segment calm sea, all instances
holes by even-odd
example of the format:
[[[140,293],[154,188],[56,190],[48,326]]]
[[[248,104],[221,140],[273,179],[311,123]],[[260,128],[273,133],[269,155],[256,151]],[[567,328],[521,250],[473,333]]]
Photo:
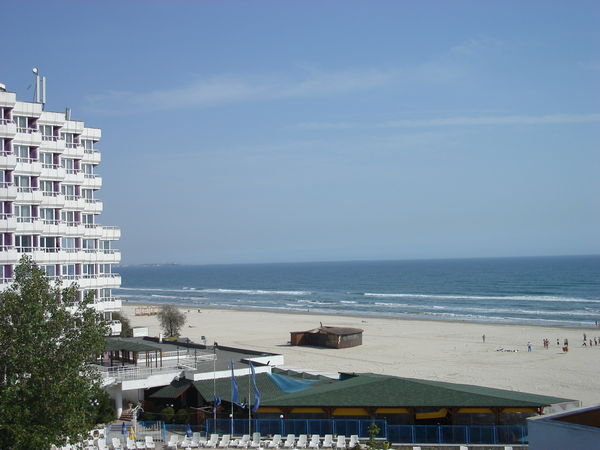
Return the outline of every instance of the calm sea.
[[[115,292],[125,301],[151,303],[176,303],[200,308],[204,306],[253,310],[298,311],[333,314],[353,314],[366,316],[398,317],[437,320],[526,324],[575,327],[592,326],[600,319],[600,256],[562,257],[350,262],[183,266],[124,266],[119,268],[122,278],[122,288]]]

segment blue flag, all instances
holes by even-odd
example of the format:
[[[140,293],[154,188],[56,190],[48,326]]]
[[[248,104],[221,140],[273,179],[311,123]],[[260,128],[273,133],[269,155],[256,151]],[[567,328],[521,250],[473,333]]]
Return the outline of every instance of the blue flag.
[[[231,402],[239,406],[238,390],[238,386],[236,380],[235,382],[234,369],[234,362],[232,359],[231,364]]]
[[[250,370],[251,368],[252,377],[252,381],[254,396],[254,403],[251,410],[252,412],[256,412],[259,409],[261,397],[259,389],[257,388],[256,381],[256,375],[254,367],[252,363],[253,362],[249,362]]]

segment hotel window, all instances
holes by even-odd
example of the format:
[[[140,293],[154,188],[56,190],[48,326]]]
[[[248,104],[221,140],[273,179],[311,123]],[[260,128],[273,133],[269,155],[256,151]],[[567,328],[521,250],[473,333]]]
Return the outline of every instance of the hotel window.
[[[14,148],[14,154],[15,152],[17,162],[29,163],[33,160],[30,147],[28,146],[19,145],[15,145]]]
[[[54,236],[52,237],[45,236],[40,238],[40,249],[45,252],[53,253],[58,251],[58,238]]]
[[[13,248],[12,243],[12,237],[11,233],[0,233],[0,251],[6,251]]]
[[[14,184],[17,186],[18,192],[32,192],[33,188],[32,187],[32,180],[30,176],[16,175],[14,177]]]
[[[110,288],[102,288],[98,290],[99,292],[99,298],[106,299],[108,299],[112,297],[112,292]]]
[[[112,272],[112,269],[111,264],[100,264],[98,265],[99,269],[99,274],[106,276],[110,276]]]
[[[76,245],[76,238],[72,237],[63,237],[61,240],[61,248],[65,251],[71,253],[75,252],[77,250]]]
[[[33,222],[34,218],[34,206],[30,205],[14,205],[14,214],[17,219],[17,222],[24,223],[29,223]]]
[[[83,139],[80,141],[82,146],[87,152],[91,152],[94,150],[95,142],[95,141],[88,139]]]
[[[40,187],[42,192],[44,196],[52,196],[56,195],[55,188],[55,182],[53,181],[45,180],[41,180],[40,183]]]
[[[84,278],[95,278],[96,274],[96,265],[94,264],[83,264],[83,274]]]
[[[50,125],[42,125],[41,124],[40,129],[42,136],[42,140],[49,141],[57,141],[58,139],[58,134],[57,132],[59,127],[57,127]]]
[[[47,278],[51,279],[55,279],[58,275],[57,265],[43,265],[39,267],[44,271],[44,272]]]
[[[32,117],[20,116],[14,116],[14,121],[16,125],[17,132],[22,133],[30,133],[34,131],[37,131],[36,126],[36,119]]]
[[[97,251],[96,250],[96,240],[94,239],[83,239],[83,247],[84,251],[88,252],[88,253]]]
[[[67,174],[74,174],[76,173],[75,164],[75,160],[70,158],[62,158],[61,161],[61,167],[65,169]]]
[[[57,168],[57,166],[54,161],[54,155],[53,153],[45,152],[41,152],[40,155],[40,159],[43,168],[48,168],[53,169]]]
[[[0,138],[0,155],[5,156],[11,154],[12,150],[12,140],[7,138]]]
[[[99,241],[99,248],[105,253],[110,253],[111,251],[111,241],[107,240],[103,240]]]
[[[78,220],[78,216],[77,212],[73,211],[62,211],[61,214],[61,221],[68,226],[74,226],[79,225]]]
[[[32,252],[34,244],[34,236],[30,235],[15,235],[15,247],[19,253],[28,252]]]
[[[12,180],[11,171],[7,170],[0,170],[0,187],[5,188],[11,185],[12,185]]]
[[[94,176],[94,165],[90,164],[82,164],[82,170],[85,175],[86,178],[93,178]]]
[[[63,278],[70,280],[76,279],[77,275],[76,266],[76,264],[64,264],[62,267],[61,273]]]
[[[40,218],[43,222],[45,224],[52,225],[56,225],[58,224],[58,220],[56,218],[56,210],[53,208],[41,208],[40,211]]]
[[[90,189],[82,189],[82,197],[89,203],[93,203],[94,201],[94,190]]]
[[[85,226],[87,228],[93,228],[94,226],[94,215],[92,214],[82,214],[82,222]]]
[[[62,136],[65,141],[67,149],[68,148],[76,148],[78,144],[78,135],[76,135],[72,133],[62,133]]]
[[[76,189],[76,185],[62,184],[61,187],[61,192],[65,197],[66,200],[76,200],[80,197],[77,196]]]
[[[11,115],[11,109],[9,108],[4,107],[0,107],[0,125],[6,124],[12,122]]]

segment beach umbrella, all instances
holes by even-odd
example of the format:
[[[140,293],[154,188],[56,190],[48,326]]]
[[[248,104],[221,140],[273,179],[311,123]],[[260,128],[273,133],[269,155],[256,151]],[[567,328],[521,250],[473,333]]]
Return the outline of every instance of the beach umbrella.
[[[186,427],[186,436],[188,437],[192,437],[192,430],[190,424],[187,424]]]
[[[133,427],[130,427],[129,432],[129,439],[134,440],[135,440],[135,435]]]

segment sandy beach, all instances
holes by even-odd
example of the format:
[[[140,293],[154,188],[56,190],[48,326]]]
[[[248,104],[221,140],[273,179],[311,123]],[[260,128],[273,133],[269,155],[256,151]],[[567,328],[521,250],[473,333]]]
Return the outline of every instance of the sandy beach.
[[[600,336],[600,329],[580,329],[392,319],[335,315],[300,314],[210,309],[196,309],[181,307],[188,320],[180,334],[198,342],[203,335],[211,345],[214,341],[225,345],[284,354],[286,367],[334,373],[339,371],[354,372],[370,372],[458,383],[473,384],[580,400],[584,406],[600,404],[600,346],[582,346],[584,332],[588,339]],[[321,349],[288,345],[291,331],[299,331],[318,327],[320,323],[324,325],[363,328],[363,346],[346,349]],[[158,336],[160,328],[157,316],[135,316],[135,309],[142,305],[134,303],[124,303],[123,312],[131,321],[132,326],[147,326],[151,336]],[[561,349],[564,338],[569,340],[569,353],[564,353]],[[543,338],[550,339],[549,349],[543,347]],[[527,351],[528,342],[532,343],[532,352]],[[557,346],[557,337],[561,345]]]

